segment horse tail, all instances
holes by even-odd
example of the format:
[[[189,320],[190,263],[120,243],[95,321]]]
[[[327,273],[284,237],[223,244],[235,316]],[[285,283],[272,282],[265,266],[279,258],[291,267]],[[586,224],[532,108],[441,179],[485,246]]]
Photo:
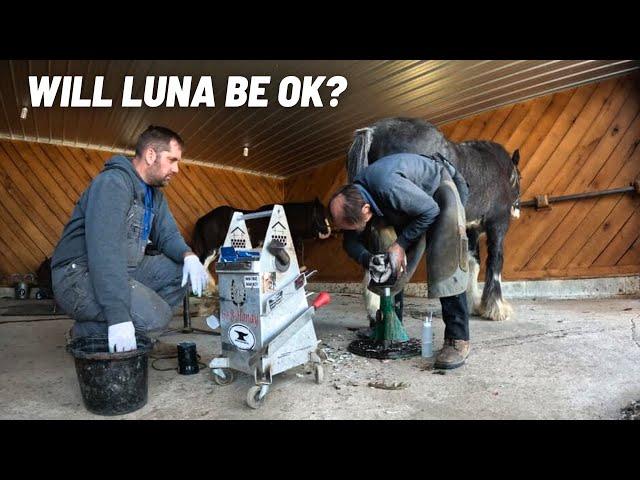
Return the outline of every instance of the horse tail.
[[[355,137],[347,155],[347,168],[348,182],[352,182],[358,173],[368,166],[368,154],[372,142],[374,129],[370,127],[355,130]]]

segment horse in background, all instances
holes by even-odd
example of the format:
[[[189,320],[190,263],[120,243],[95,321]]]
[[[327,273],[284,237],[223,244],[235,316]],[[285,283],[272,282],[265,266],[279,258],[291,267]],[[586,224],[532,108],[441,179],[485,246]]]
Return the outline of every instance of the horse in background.
[[[192,235],[192,250],[200,259],[209,273],[213,274],[211,264],[217,259],[220,248],[223,244],[234,212],[253,213],[273,209],[274,204],[262,206],[255,210],[237,209],[226,205],[217,207],[197,220]],[[284,208],[300,266],[304,265],[304,240],[315,239],[323,240],[330,237],[331,231],[325,206],[316,198],[313,202],[285,203],[281,204]],[[246,223],[252,246],[259,247],[264,240],[270,219],[266,217],[252,220]],[[212,289],[215,284],[212,276],[210,282]]]

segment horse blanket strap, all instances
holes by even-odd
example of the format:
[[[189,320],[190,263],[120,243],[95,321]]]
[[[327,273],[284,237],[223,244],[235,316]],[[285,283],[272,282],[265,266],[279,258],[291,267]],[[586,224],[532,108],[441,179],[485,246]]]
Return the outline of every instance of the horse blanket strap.
[[[467,181],[451,162],[448,161],[443,155],[437,152],[432,155],[425,155],[421,154],[421,156],[431,159],[444,165],[445,168],[448,172],[456,186],[461,201],[463,206],[467,203],[469,196],[469,185]]]
[[[431,159],[438,162],[442,163],[448,171],[451,177],[455,177],[457,170],[454,165],[450,162],[439,152],[436,152],[430,155],[420,154],[420,156]]]

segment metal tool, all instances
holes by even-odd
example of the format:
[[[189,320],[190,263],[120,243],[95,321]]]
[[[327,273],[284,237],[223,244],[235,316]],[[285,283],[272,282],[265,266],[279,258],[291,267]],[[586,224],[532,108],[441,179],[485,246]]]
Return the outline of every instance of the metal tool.
[[[179,328],[170,329],[163,332],[160,336],[164,336],[178,332],[188,334],[196,333],[200,334],[213,335],[219,335],[219,333],[214,331],[210,331],[198,328],[193,327],[190,312],[189,293],[191,289],[190,282],[188,282],[185,295],[183,299],[183,327]]]
[[[385,287],[380,299],[380,308],[377,312],[376,319],[372,329],[372,335],[368,338],[354,340],[348,346],[348,350],[356,355],[380,359],[395,359],[406,358],[420,355],[421,349],[421,343],[418,339],[410,338],[396,314],[391,293],[389,287]]]
[[[210,362],[214,381],[219,385],[228,385],[234,381],[236,371],[252,375],[256,384],[247,391],[246,403],[252,408],[258,408],[263,404],[274,375],[303,364],[313,363],[316,383],[322,382],[324,374],[321,361],[324,356],[311,321],[316,310],[331,301],[327,292],[321,292],[310,307],[305,290],[308,278],[317,271],[301,274],[284,209],[281,205],[274,205],[273,210],[245,215],[235,211],[215,269],[219,278],[220,317],[222,352]],[[262,249],[252,249],[245,220],[271,217]]]
[[[374,255],[375,259],[377,259],[379,267],[376,271],[370,270],[371,279],[367,288],[378,288],[392,286],[395,284],[398,278],[397,273],[394,267],[388,252],[387,253]]]
[[[536,196],[535,199],[519,202],[519,207],[535,207],[538,211],[539,209],[552,208],[550,204],[559,202],[586,199],[617,194],[632,192],[640,195],[640,181],[637,180],[628,186],[619,188],[604,190],[556,196],[540,195]]]

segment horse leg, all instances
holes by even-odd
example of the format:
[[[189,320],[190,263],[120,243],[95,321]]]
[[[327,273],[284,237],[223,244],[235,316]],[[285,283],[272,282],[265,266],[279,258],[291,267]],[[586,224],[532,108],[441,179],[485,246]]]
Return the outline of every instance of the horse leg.
[[[215,280],[213,276],[214,270],[213,270],[215,265],[211,265],[218,259],[219,253],[219,249],[213,249],[212,253],[206,258],[203,265],[209,277],[209,282],[205,288],[203,292],[204,296],[212,296],[217,294],[217,286]]]
[[[481,315],[481,295],[478,289],[478,277],[480,269],[480,259],[479,238],[481,233],[479,229],[467,229],[468,245],[469,245],[468,256],[469,271],[467,293],[467,299],[468,311],[474,315]]]
[[[298,261],[300,272],[303,272],[307,270],[307,268],[304,263],[304,241],[299,237],[294,240],[294,247]]]
[[[483,317],[493,320],[500,321],[509,319],[513,314],[513,308],[502,298],[501,283],[501,273],[503,266],[503,244],[509,222],[508,217],[506,220],[490,223],[487,227],[487,244],[488,254],[484,288],[481,303],[481,308]]]
[[[381,253],[386,251],[389,247],[396,240],[397,236],[394,228],[390,226],[385,226],[380,222],[374,221],[369,236],[369,245],[371,253]],[[366,268],[363,280],[363,298],[370,325],[375,321],[377,311],[380,309],[380,296],[372,292],[367,288],[370,280],[370,274]]]
[[[368,319],[371,326],[376,318],[376,314],[380,307],[380,296],[372,292],[367,288],[369,284],[370,280],[370,275],[368,271],[366,271],[363,280],[363,297]]]

